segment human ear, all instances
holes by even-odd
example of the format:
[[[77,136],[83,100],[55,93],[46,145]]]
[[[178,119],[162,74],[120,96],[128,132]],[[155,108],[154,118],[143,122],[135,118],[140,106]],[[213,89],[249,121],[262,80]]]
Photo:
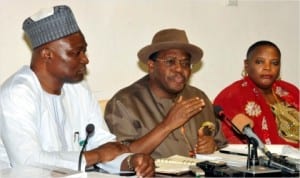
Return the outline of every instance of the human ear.
[[[242,71],[241,76],[244,77],[248,76],[248,71],[247,73],[248,69],[248,61],[246,58],[244,61],[244,67]]]
[[[52,50],[46,47],[44,48],[42,48],[40,52],[41,58],[42,58],[44,62],[48,63],[51,62],[53,55],[52,51],[50,51]]]
[[[150,72],[151,74],[154,69],[154,61],[153,60],[148,60],[147,62],[148,70],[149,74]]]
[[[249,60],[247,59],[245,59],[244,62],[244,70],[247,72],[249,64]]]

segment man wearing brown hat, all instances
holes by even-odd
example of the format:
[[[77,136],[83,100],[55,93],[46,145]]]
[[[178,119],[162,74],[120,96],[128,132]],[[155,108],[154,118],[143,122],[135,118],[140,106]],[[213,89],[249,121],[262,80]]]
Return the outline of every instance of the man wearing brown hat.
[[[22,165],[59,167],[82,170],[96,164],[101,168],[111,173],[116,173],[125,170],[136,171],[138,176],[152,176],[154,172],[154,162],[150,156],[143,154],[130,154],[128,147],[115,141],[115,136],[109,132],[100,112],[98,104],[83,79],[86,73],[86,66],[89,61],[86,55],[87,44],[84,37],[79,28],[72,12],[68,6],[56,6],[52,8],[45,9],[26,19],[23,24],[23,28],[31,43],[32,49],[32,57],[30,66],[24,66],[3,83],[0,92],[1,103],[0,129],[2,138],[12,166]]]
[[[132,152],[152,154],[154,158],[166,157],[177,154],[185,156],[193,156],[197,153],[212,153],[226,144],[226,141],[220,129],[219,121],[215,117],[212,104],[204,92],[188,84],[188,81],[190,77],[192,64],[199,62],[203,54],[202,50],[198,47],[189,43],[185,31],[177,29],[165,29],[156,33],[151,44],[141,49],[138,53],[139,59],[148,66],[148,70],[149,74],[127,87],[116,93],[106,106],[105,115],[105,119],[112,133],[116,135],[118,140],[129,145]]]

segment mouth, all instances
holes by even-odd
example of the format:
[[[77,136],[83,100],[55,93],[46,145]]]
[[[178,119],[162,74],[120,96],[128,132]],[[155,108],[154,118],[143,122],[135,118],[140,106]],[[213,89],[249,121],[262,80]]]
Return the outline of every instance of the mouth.
[[[87,71],[86,67],[83,67],[79,69],[78,72],[80,74],[86,74],[87,72]]]
[[[180,84],[184,84],[185,82],[185,77],[184,77],[181,75],[177,75],[173,76],[173,81],[176,83]]]
[[[261,78],[264,79],[270,79],[268,80],[273,79],[273,75],[261,75]]]

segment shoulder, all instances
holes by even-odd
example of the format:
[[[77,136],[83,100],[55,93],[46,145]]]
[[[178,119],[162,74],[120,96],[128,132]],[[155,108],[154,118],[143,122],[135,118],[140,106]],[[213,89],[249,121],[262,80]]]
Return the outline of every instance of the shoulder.
[[[298,90],[299,92],[299,88],[298,88],[293,84],[289,82],[282,80],[277,80],[275,83],[275,85],[285,88],[294,90]]]
[[[226,93],[233,93],[231,92],[239,91],[246,87],[246,86],[250,84],[246,83],[248,82],[244,80],[239,80],[235,81],[232,83],[226,86],[222,89],[220,91],[218,95],[220,95]]]
[[[34,73],[29,67],[30,66],[24,66],[6,80],[1,86],[1,88],[0,95],[2,99],[5,97],[13,97],[11,96],[18,97],[24,97],[27,95],[35,95],[35,94],[40,92],[41,91],[41,87],[37,78]]]
[[[298,88],[294,85],[286,81],[280,80],[279,80],[274,83],[273,88],[274,88],[276,93],[280,95],[278,96],[290,95],[296,98],[299,98],[299,88]]]
[[[138,97],[139,97],[144,94],[144,93],[148,91],[148,80],[147,76],[136,81],[128,86],[121,89],[117,92],[116,92],[112,98],[112,99],[116,99],[121,100],[119,99],[124,99],[128,100],[130,96],[131,98]]]
[[[0,107],[8,113],[15,113],[17,109],[19,113],[24,111],[29,112],[34,112],[35,108],[38,107],[38,104],[41,100],[42,93],[42,89],[37,78],[34,73],[29,69],[31,68],[23,67],[4,82],[1,86],[0,94],[1,102]]]

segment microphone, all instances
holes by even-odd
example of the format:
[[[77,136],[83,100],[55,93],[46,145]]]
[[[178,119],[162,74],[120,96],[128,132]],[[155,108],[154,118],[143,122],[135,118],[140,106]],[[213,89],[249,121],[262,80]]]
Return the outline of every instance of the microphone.
[[[220,119],[225,122],[235,130],[235,132],[236,132],[241,135],[243,135],[243,133],[237,128],[235,124],[232,123],[230,119],[226,116],[223,110],[220,106],[216,105],[212,106],[214,107],[214,112],[216,116]]]
[[[272,156],[271,152],[267,149],[265,145],[261,140],[253,131],[251,127],[253,126],[253,121],[246,116],[242,114],[238,114],[232,119],[232,123],[237,126],[238,129],[243,132],[243,134],[247,136],[248,138],[252,139],[256,142],[258,147],[268,158],[272,158]]]
[[[251,138],[257,142],[259,149],[261,149],[264,154],[269,158],[273,157],[272,156],[271,152],[269,151],[268,150],[263,143],[253,131],[251,127],[253,127],[253,121],[243,114],[239,114],[235,116],[232,120],[232,121],[225,115],[223,109],[219,106],[215,105],[217,106],[214,106],[214,111],[216,115],[219,118],[223,121],[224,121],[232,127],[238,134],[245,135],[249,138]]]
[[[89,137],[91,136],[94,131],[95,128],[93,124],[91,124],[91,123],[87,125],[86,128],[86,132],[87,134],[83,144],[82,148],[80,152],[78,166],[78,171],[81,171],[81,162],[83,154],[83,153],[85,150],[85,148],[88,142]]]

